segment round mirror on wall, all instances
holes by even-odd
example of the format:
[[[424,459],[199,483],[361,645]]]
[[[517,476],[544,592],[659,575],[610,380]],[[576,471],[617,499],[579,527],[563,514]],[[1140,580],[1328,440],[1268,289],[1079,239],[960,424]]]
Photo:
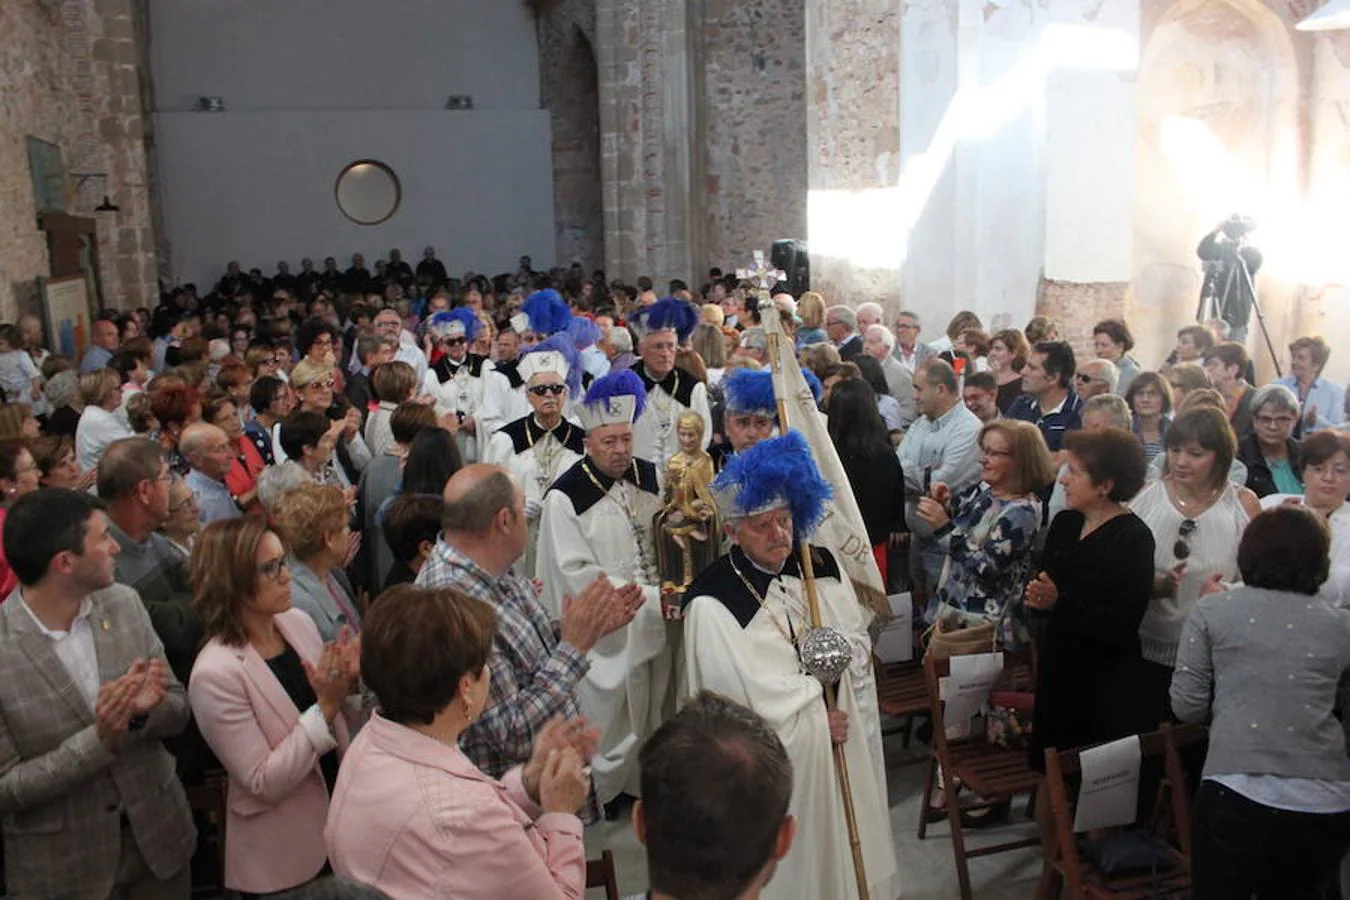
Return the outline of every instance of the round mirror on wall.
[[[373,225],[381,223],[392,217],[399,207],[401,196],[400,182],[394,171],[384,163],[370,158],[349,163],[338,176],[335,187],[336,202],[341,212],[353,222],[364,225]]]

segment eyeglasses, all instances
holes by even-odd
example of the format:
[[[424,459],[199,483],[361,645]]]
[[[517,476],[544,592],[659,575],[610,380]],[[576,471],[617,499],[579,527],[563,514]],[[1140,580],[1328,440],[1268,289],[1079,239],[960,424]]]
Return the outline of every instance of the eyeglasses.
[[[273,581],[279,580],[282,571],[288,569],[288,565],[284,557],[277,557],[259,565],[257,569],[258,574]]]
[[[567,389],[566,385],[560,384],[547,384],[532,386],[528,388],[529,393],[539,397],[543,397],[547,395],[558,396],[562,395]]]
[[[1187,560],[1190,554],[1189,539],[1198,527],[1198,523],[1193,519],[1182,520],[1178,533],[1178,537],[1173,547],[1174,558],[1180,561]]]
[[[264,359],[260,360],[259,365],[260,367],[265,366],[275,366],[279,364],[279,359],[269,357]]]
[[[1090,375],[1079,373],[1075,375],[1076,382],[1080,384],[1085,385],[1092,383],[1095,379]]]
[[[335,380],[331,378],[327,378],[314,381],[304,387],[309,388],[315,388],[331,390],[335,387]]]
[[[1282,416],[1258,415],[1254,417],[1254,422],[1258,425],[1265,427],[1278,427],[1290,425],[1295,421],[1293,417],[1288,415]]]
[[[458,346],[467,343],[466,338],[462,337],[457,337],[453,338],[444,338],[441,342],[446,346]]]

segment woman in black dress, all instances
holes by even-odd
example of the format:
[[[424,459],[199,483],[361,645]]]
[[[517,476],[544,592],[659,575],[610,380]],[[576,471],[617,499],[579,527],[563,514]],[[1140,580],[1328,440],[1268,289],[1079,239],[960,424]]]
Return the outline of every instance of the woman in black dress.
[[[1067,437],[1068,469],[1061,479],[1068,505],[1051,523],[1045,546],[1042,572],[1028,587],[1026,605],[1046,617],[1040,648],[1030,765],[1043,772],[1045,748],[1069,749],[1115,739],[1151,727],[1132,712],[1130,677],[1141,657],[1138,630],[1152,591],[1154,540],[1149,528],[1123,505],[1143,486],[1146,468],[1143,446],[1134,434],[1113,428],[1097,432],[1074,432]]]
[[[862,379],[846,379],[833,387],[828,405],[828,431],[846,471],[884,582],[888,579],[887,551],[895,536],[907,531],[904,518],[904,481],[901,466],[888,437],[887,428],[878,411],[875,392]]]

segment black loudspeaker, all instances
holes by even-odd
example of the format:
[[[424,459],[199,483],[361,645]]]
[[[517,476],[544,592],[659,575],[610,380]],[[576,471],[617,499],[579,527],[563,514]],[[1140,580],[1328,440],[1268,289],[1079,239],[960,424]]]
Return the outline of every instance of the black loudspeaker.
[[[806,240],[783,239],[772,242],[770,261],[772,265],[786,273],[787,292],[797,298],[810,289],[810,266]]]

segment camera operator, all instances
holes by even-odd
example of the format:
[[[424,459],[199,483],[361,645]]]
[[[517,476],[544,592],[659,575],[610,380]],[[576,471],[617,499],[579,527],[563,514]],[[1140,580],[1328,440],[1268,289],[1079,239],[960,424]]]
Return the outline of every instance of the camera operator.
[[[1205,278],[1201,291],[1201,307],[1196,317],[1201,321],[1209,317],[1206,313],[1206,301],[1212,298],[1214,313],[1229,324],[1231,340],[1241,343],[1245,341],[1254,302],[1254,279],[1262,263],[1262,253],[1246,241],[1253,226],[1250,220],[1235,214],[1220,224],[1199,243],[1197,254],[1204,264]]]

